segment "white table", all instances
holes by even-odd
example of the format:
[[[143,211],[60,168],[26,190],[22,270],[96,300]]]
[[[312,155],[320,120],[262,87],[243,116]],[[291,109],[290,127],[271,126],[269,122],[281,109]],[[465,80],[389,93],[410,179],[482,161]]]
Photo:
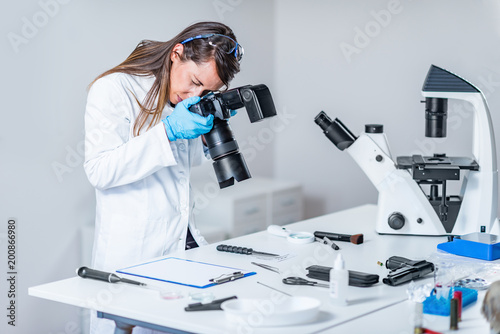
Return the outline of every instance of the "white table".
[[[414,259],[424,259],[436,250],[436,244],[447,241],[445,237],[428,237],[379,235],[374,232],[376,212],[376,205],[366,205],[288,225],[291,230],[313,232],[317,230],[349,234],[363,233],[365,242],[359,245],[338,241],[348,269],[380,275],[380,283],[368,288],[349,287],[349,305],[344,307],[329,305],[328,289],[306,286],[290,286],[282,283],[281,278],[289,276],[305,276],[307,266],[314,264],[332,266],[337,253],[321,243],[300,245],[289,243],[286,239],[271,235],[265,231],[224,241],[225,244],[251,247],[258,250],[282,254],[288,253],[296,255],[282,262],[269,264],[279,267],[282,273],[278,274],[250,264],[251,261],[265,262],[252,256],[218,252],[215,244],[169,255],[187,259],[257,271],[256,275],[205,289],[214,294],[216,299],[236,295],[240,298],[254,298],[269,299],[268,307],[278,307],[284,299],[283,295],[257,283],[258,281],[295,296],[308,296],[320,299],[322,303],[319,319],[312,323],[287,327],[252,327],[259,321],[258,317],[239,324],[227,322],[223,311],[185,312],[184,307],[193,302],[186,298],[171,300],[160,299],[158,291],[125,284],[113,284],[76,277],[29,288],[29,295],[99,311],[101,316],[110,318],[117,317],[119,321],[125,324],[139,325],[177,333],[193,332],[198,333],[317,333],[348,333],[365,332],[368,327],[371,333],[385,332],[396,333],[413,333],[410,305],[406,294],[407,284],[395,287],[382,284],[382,278],[387,276],[388,270],[378,265],[377,261],[384,262],[391,256],[396,255]],[[479,333],[478,328],[484,333],[488,333],[488,325],[478,311],[484,294],[480,294],[478,302],[464,311],[461,333]],[[425,325],[432,329],[444,330],[449,327],[449,318],[425,315]],[[182,292],[186,296],[190,293],[203,290],[179,285],[154,281],[155,287]],[[124,331],[115,333],[130,333],[130,327],[125,326]],[[432,281],[432,275],[418,282]]]

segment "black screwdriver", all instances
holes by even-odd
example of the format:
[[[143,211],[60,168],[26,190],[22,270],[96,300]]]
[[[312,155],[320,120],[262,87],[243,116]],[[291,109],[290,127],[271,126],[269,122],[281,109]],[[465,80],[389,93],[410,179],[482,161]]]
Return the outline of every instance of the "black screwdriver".
[[[219,251],[249,255],[259,255],[274,256],[278,256],[280,255],[269,253],[256,251],[251,248],[233,246],[221,244],[222,245],[218,245],[216,249]]]
[[[119,276],[113,273],[104,272],[86,267],[80,267],[77,271],[78,276],[83,278],[87,278],[104,281],[111,283],[117,283],[119,282],[145,286],[146,284],[140,282],[119,277]]]

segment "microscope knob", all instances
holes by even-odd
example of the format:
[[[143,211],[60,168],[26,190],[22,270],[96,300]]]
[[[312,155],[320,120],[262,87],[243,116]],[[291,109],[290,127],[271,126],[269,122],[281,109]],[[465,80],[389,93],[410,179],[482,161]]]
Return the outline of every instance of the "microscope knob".
[[[391,228],[397,230],[401,229],[404,225],[405,224],[405,220],[404,216],[400,213],[399,212],[395,212],[391,214],[388,219],[388,223]]]

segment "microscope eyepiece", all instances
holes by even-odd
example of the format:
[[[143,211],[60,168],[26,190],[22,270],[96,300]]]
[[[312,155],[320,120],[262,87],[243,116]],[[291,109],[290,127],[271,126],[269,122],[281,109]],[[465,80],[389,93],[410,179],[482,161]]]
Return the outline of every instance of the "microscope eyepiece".
[[[338,149],[343,150],[349,147],[357,138],[352,133],[340,120],[336,118],[333,122],[323,110],[315,117],[315,123],[320,126],[324,133],[327,137],[331,141],[336,145]]]

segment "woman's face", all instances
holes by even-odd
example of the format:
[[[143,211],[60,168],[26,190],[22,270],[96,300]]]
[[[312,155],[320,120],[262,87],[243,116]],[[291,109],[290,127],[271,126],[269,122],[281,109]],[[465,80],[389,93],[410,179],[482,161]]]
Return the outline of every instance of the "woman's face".
[[[199,65],[190,60],[182,61],[179,56],[182,52],[183,48],[182,44],[177,44],[174,48],[171,57],[172,64],[170,72],[170,90],[169,99],[172,104],[176,104],[185,99],[194,96],[202,96],[211,91],[218,91],[223,85],[217,73],[215,61],[214,59]]]

